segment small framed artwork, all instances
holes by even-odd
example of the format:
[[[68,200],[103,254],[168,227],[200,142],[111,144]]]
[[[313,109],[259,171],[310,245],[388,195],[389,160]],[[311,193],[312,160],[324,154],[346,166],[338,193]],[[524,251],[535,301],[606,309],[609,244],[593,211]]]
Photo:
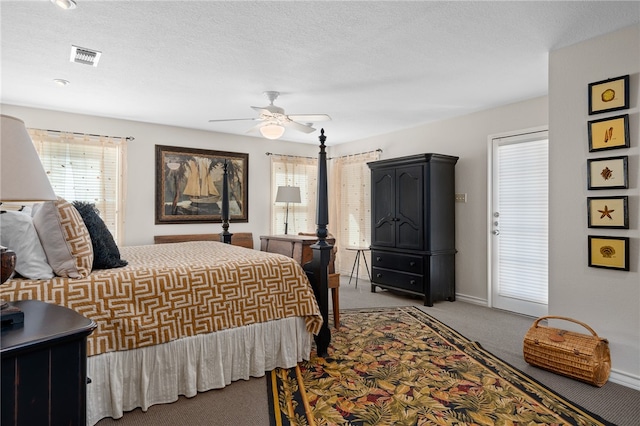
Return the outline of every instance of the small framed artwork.
[[[629,271],[629,237],[593,236],[589,235],[588,238],[588,266],[593,267]]]
[[[589,152],[593,152],[598,151],[630,147],[629,128],[629,114],[619,116],[590,121],[588,123]]]
[[[628,202],[628,196],[616,196],[612,197],[587,197],[588,228],[610,228],[629,229]]]
[[[230,222],[248,222],[248,154],[190,148],[156,145],[156,224],[171,224],[205,222],[209,223],[222,222],[222,202],[224,165],[227,165]]]
[[[618,77],[589,84],[588,86],[589,112],[590,115],[600,113],[625,109],[629,108],[629,75]]]
[[[587,159],[587,177],[589,190],[606,189],[624,189],[628,188],[628,156],[615,157],[592,159]]]

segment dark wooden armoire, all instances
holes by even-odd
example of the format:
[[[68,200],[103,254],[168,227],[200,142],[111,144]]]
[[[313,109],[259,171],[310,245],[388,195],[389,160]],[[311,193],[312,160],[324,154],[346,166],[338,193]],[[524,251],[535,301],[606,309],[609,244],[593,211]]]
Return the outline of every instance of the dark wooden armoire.
[[[455,205],[454,170],[458,157],[446,155],[428,153],[367,163],[371,169],[372,219],[372,236],[371,240],[372,276],[371,292],[375,292],[377,287],[423,296],[425,306],[433,306],[434,301],[444,300],[455,301]]]

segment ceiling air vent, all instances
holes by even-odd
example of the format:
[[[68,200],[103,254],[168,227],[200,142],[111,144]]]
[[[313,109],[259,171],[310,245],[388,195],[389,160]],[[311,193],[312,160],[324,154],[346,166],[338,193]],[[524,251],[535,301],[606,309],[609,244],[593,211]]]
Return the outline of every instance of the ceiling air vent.
[[[72,62],[88,65],[95,66],[96,68],[101,55],[101,52],[93,50],[72,45],[70,60]]]

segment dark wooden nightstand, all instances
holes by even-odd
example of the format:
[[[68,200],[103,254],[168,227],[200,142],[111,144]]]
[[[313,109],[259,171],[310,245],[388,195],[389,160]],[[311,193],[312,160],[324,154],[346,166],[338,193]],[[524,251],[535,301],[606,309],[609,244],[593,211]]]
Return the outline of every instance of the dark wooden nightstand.
[[[11,302],[24,312],[24,323],[2,328],[0,341],[1,353],[1,411],[0,424],[5,425],[86,425],[86,338],[96,327],[95,322],[65,307],[34,300]]]

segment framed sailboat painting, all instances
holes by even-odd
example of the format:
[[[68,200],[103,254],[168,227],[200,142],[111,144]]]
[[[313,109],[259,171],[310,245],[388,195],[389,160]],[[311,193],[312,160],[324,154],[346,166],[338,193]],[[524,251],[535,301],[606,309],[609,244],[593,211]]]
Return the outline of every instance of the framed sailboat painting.
[[[156,145],[156,224],[166,224],[208,222],[222,222],[222,203],[224,167],[227,163],[227,172],[229,203],[229,222],[248,222],[248,154],[191,148]]]

